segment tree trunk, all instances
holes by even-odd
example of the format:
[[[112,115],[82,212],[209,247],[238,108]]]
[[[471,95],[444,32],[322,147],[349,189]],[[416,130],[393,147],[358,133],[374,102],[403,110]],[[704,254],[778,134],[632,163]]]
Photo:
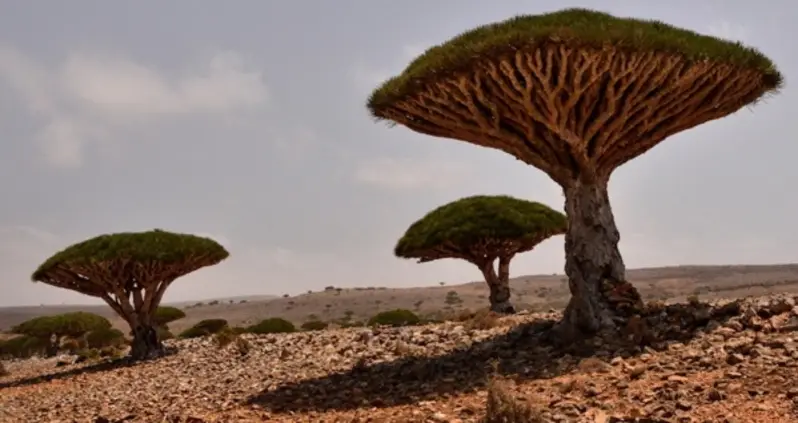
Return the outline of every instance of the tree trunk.
[[[47,346],[45,352],[46,357],[54,357],[58,354],[60,347],[61,337],[55,334],[51,334],[47,341]]]
[[[509,286],[509,258],[504,259],[500,259],[499,274],[496,273],[493,260],[488,260],[478,265],[484,276],[489,288],[490,294],[489,298],[491,311],[502,314],[512,314],[516,312],[510,301],[511,292]]]
[[[133,360],[142,360],[157,357],[163,353],[163,346],[158,338],[156,328],[150,325],[139,324],[132,329],[133,338],[130,355]]]
[[[565,310],[563,322],[567,330],[572,333],[593,334],[603,329],[615,329],[629,317],[639,311],[642,306],[641,298],[638,292],[625,278],[625,266],[618,247],[620,236],[615,223],[609,200],[607,189],[607,180],[592,181],[588,182],[577,180],[565,187],[565,207],[568,220],[568,229],[565,236],[566,263],[565,270],[569,278],[569,286],[572,297]]]

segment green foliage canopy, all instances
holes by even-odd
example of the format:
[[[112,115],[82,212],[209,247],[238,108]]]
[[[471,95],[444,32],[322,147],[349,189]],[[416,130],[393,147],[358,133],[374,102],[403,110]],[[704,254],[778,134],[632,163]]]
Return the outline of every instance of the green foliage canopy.
[[[92,313],[84,312],[72,312],[58,315],[42,316],[31,319],[13,327],[12,332],[38,338],[49,338],[52,334],[60,337],[64,336],[75,337],[82,336],[91,331],[111,328],[111,324],[106,318]]]
[[[144,232],[132,232],[101,235],[73,245],[55,254],[40,265],[32,275],[32,280],[75,290],[90,295],[100,295],[107,290],[99,285],[99,281],[93,281],[92,277],[102,274],[112,280],[118,279],[123,272],[129,280],[131,275],[141,284],[153,282],[145,279],[152,278],[161,280],[177,278],[203,267],[215,264],[227,258],[229,254],[224,247],[209,238],[187,234],[175,233],[157,229]]]
[[[404,235],[398,242],[394,251],[397,256],[407,258],[416,258],[426,261],[442,258],[460,258],[469,259],[469,250],[477,247],[485,250],[484,254],[495,257],[503,253],[517,253],[529,250],[542,241],[551,236],[564,233],[567,227],[567,220],[565,215],[540,203],[523,200],[507,196],[483,196],[467,197],[438,207],[410,226]]]
[[[398,99],[411,94],[428,81],[469,69],[486,59],[523,49],[532,49],[547,42],[563,42],[575,47],[581,46],[602,49],[608,46],[627,51],[652,51],[681,55],[690,61],[709,60],[755,70],[762,73],[769,88],[775,90],[781,87],[784,79],[770,59],[757,50],[732,41],[725,40],[680,28],[658,21],[616,17],[606,13],[578,8],[571,8],[539,15],[522,15],[499,22],[481,26],[465,32],[440,45],[431,48],[410,63],[401,74],[388,80],[372,93],[368,101],[368,106],[374,116],[380,118],[379,111]]]

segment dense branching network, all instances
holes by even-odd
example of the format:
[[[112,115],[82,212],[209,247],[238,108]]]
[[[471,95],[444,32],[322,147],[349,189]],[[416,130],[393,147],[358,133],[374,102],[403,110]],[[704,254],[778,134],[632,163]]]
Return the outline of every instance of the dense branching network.
[[[102,298],[122,317],[151,310],[159,304],[167,287],[176,279],[203,267],[215,264],[225,259],[229,254],[221,245],[208,238],[159,230],[145,232],[102,235],[71,246],[49,258],[32,275],[32,280]]]
[[[542,15],[520,17],[475,29],[430,50],[410,64],[404,73],[390,80],[372,94],[368,106],[375,117],[401,124],[419,132],[500,149],[545,172],[561,185],[587,173],[605,177],[623,163],[643,153],[671,135],[734,112],[780,87],[783,79],[768,58],[753,49],[658,22],[617,18],[604,13],[575,9]]]

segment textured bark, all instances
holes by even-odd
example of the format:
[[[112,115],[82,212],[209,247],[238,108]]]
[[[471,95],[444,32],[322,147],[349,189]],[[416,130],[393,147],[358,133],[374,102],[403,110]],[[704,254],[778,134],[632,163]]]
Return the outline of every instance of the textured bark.
[[[489,298],[491,311],[503,314],[512,314],[516,312],[510,301],[511,292],[509,286],[509,265],[510,257],[499,260],[499,272],[497,273],[494,267],[494,261],[490,260],[480,264],[480,269],[484,276],[489,288],[490,294]]]
[[[132,329],[133,338],[130,355],[133,360],[142,360],[159,356],[163,353],[163,346],[158,338],[156,329],[153,325],[140,324]]]
[[[569,278],[569,286],[572,297],[565,311],[563,324],[572,332],[579,332],[583,334],[593,334],[603,329],[613,329],[640,310],[642,303],[639,293],[625,278],[625,266],[618,247],[620,236],[616,226],[609,201],[606,179],[587,181],[577,180],[565,187],[565,207],[569,225],[565,238],[566,262],[565,270]]]

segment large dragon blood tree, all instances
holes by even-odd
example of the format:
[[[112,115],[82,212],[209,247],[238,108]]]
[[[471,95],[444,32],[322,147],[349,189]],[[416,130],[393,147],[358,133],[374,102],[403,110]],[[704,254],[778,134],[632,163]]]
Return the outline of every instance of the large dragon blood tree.
[[[638,291],[626,281],[624,264],[618,247],[619,237],[606,189],[613,170],[654,147],[669,136],[732,113],[779,89],[783,79],[772,62],[755,49],[657,22],[615,17],[608,14],[582,9],[569,9],[535,16],[522,16],[473,29],[425,52],[408,65],[404,71],[375,90],[367,102],[373,117],[402,125],[417,132],[502,150],[546,173],[563,188],[568,225],[566,236],[566,271],[572,296],[560,328],[591,334],[603,328],[614,328],[642,305]]]
[[[173,233],[156,229],[151,231],[134,233],[120,233],[98,236],[71,246],[49,258],[33,273],[31,280],[75,291],[102,299],[130,325],[133,340],[130,354],[132,359],[143,359],[159,355],[164,349],[157,335],[156,311],[167,288],[178,278],[201,268],[216,264],[228,257],[229,253],[219,244],[211,239],[187,234]]]
[[[455,201],[436,208],[411,225],[395,246],[395,256],[416,259],[421,263],[447,258],[453,258],[465,260],[477,266],[482,273],[489,287],[491,310],[500,313],[514,313],[514,308],[510,302],[509,273],[510,262],[515,255],[531,250],[541,242],[552,236],[564,233],[566,228],[566,216],[542,204],[506,196],[472,196]]]

